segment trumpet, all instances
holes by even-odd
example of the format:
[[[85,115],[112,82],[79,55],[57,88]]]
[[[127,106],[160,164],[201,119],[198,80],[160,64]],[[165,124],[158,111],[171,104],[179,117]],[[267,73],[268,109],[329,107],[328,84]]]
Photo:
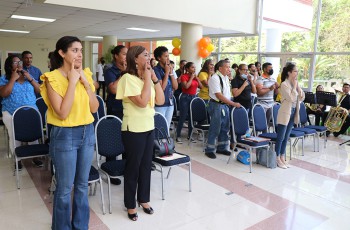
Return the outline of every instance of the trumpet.
[[[344,100],[347,95],[347,94],[341,92],[337,92],[341,95],[340,96],[337,106],[338,107],[332,107],[330,110],[328,115],[326,119],[325,126],[329,132],[339,132],[346,119],[349,114],[348,110],[347,110],[344,108],[340,107],[341,102]]]

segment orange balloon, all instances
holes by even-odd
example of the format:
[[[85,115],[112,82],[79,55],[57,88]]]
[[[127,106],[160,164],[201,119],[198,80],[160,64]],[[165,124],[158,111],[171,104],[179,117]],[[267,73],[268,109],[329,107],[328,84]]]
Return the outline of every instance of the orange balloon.
[[[180,55],[181,51],[181,49],[179,48],[173,48],[172,53],[175,57],[176,56]]]
[[[207,39],[208,45],[211,43],[211,39],[209,37],[205,37],[206,41]]]
[[[208,39],[204,38],[201,38],[199,41],[199,46],[205,49],[209,44],[210,43]]]
[[[209,56],[209,53],[207,49],[203,48],[204,49],[199,49],[198,55],[203,58],[205,58]]]

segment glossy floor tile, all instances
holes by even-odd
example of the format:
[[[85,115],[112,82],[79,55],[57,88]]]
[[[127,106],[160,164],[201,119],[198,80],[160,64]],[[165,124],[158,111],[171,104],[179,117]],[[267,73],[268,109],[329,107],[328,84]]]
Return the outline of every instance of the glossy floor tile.
[[[297,145],[293,151],[290,169],[270,169],[253,163],[253,172],[249,174],[249,167],[234,160],[227,164],[228,157],[217,153],[217,158],[213,160],[206,157],[203,152],[201,143],[188,145],[186,141],[182,144],[176,146],[177,151],[190,155],[192,162],[192,192],[189,192],[188,167],[173,167],[169,179],[165,179],[165,201],[161,197],[161,182],[160,173],[152,171],[151,192],[151,204],[155,211],[154,215],[148,215],[138,208],[139,219],[135,222],[129,221],[123,201],[123,179],[121,185],[111,187],[112,197],[112,214],[108,213],[109,207],[107,184],[103,183],[105,205],[107,213],[103,215],[101,206],[100,185],[97,185],[97,194],[89,197],[91,213],[89,229],[97,230],[118,229],[179,229],[183,230],[188,229],[248,229],[252,230],[271,229],[321,230],[336,229],[350,229],[350,146],[346,145],[339,146],[339,143],[350,139],[349,135],[336,138],[330,136],[327,142],[327,147],[323,149],[323,140],[320,140],[320,152],[314,152],[312,138],[306,138],[304,156],[302,156],[301,145]],[[48,189],[50,185],[51,176],[50,171],[44,168],[34,168],[30,160],[24,161],[24,169],[20,172],[21,184],[21,189],[17,189],[15,180],[13,159],[8,157],[7,144],[2,131],[0,131],[0,229],[50,229],[52,208],[52,199],[49,195]]]

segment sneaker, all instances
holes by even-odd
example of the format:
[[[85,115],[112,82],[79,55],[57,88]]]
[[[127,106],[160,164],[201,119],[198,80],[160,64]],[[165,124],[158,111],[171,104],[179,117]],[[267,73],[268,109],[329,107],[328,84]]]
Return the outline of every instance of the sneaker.
[[[117,178],[110,178],[110,180],[111,184],[118,185],[120,185],[121,184],[121,180]]]
[[[231,152],[227,150],[220,150],[222,151],[218,150],[217,149],[216,153],[221,154],[228,156],[232,155],[231,154]]]
[[[217,158],[216,157],[215,153],[211,152],[206,152],[205,155],[210,158],[213,159]]]
[[[183,143],[181,139],[182,138],[177,137],[176,140],[177,144],[182,144]]]
[[[43,167],[43,162],[42,161],[35,158],[32,160],[32,162],[35,166],[36,167]]]
[[[21,161],[18,161],[18,171],[21,171],[22,169],[22,165]],[[15,165],[15,172],[16,170],[16,163]]]
[[[192,138],[190,140],[190,137],[186,137],[188,138],[186,139],[192,143],[196,143],[197,141],[196,140]]]

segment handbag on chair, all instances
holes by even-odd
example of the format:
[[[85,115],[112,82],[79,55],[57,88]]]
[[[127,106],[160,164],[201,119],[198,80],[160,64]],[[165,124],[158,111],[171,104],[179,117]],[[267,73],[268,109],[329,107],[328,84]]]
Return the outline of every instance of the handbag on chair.
[[[167,133],[166,131],[165,134],[160,129],[156,127],[155,129],[158,134],[155,139],[154,142],[154,157],[162,157],[171,156],[175,151],[175,147],[173,139],[170,136],[166,135]]]

